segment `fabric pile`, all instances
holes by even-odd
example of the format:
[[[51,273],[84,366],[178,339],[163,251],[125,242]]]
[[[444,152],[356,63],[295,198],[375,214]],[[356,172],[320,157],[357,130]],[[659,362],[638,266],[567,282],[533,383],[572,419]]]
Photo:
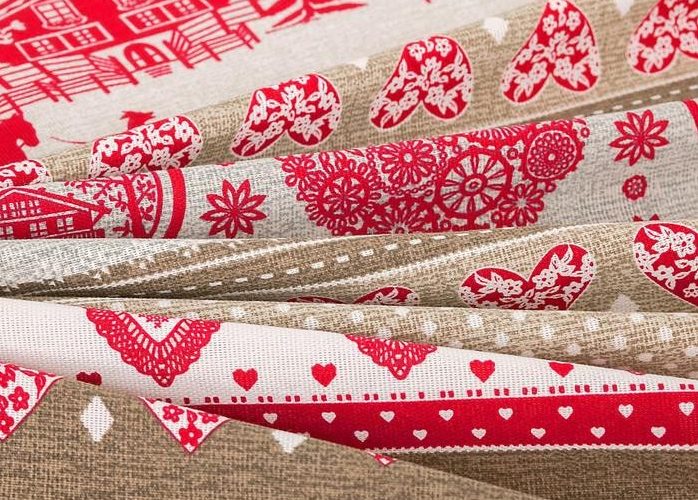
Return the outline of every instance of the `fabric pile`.
[[[698,489],[698,132],[698,0],[531,0],[503,1],[409,0],[3,0],[0,7],[0,490],[7,498],[692,498]]]

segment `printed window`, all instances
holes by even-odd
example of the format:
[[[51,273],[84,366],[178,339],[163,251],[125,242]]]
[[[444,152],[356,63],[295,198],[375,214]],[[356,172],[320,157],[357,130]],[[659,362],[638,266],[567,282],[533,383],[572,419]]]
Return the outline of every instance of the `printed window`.
[[[29,227],[30,231],[30,237],[37,237],[49,235],[48,234],[47,224],[46,221],[39,221],[41,222],[30,223]]]
[[[60,218],[56,220],[57,229],[62,232],[65,231],[72,231],[74,228],[73,217],[66,217],[64,218]]]
[[[73,26],[85,22],[86,18],[75,8],[69,0],[48,0],[31,7],[35,12],[42,22],[43,27],[51,29],[61,29],[69,26]]]
[[[13,234],[13,227],[9,225],[7,226],[0,226],[0,238],[7,238],[12,236]]]
[[[170,10],[174,13],[179,16],[183,16],[198,12],[206,9],[206,5],[198,0],[178,0],[168,6],[168,10]]]
[[[89,46],[108,41],[106,34],[97,26],[90,26],[78,29],[77,29],[65,34],[64,37],[71,47],[75,48]]]

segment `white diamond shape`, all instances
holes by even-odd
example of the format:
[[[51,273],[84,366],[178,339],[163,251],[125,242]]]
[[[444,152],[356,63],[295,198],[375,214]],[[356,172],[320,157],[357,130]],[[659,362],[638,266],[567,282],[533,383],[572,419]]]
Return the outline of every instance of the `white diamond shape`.
[[[111,427],[114,421],[112,416],[108,409],[104,404],[100,397],[94,396],[91,401],[82,413],[80,419],[83,425],[88,431],[91,437],[94,442],[100,442]]]

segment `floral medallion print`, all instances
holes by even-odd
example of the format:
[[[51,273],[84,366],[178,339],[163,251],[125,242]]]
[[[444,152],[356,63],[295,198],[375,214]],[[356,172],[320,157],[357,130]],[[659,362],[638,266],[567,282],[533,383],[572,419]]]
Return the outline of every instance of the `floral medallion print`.
[[[162,401],[152,399],[140,398],[142,401],[168,433],[178,442],[187,453],[194,453],[211,434],[215,430],[230,419],[224,417],[199,410],[178,406]]]
[[[567,310],[584,292],[593,280],[596,270],[595,258],[585,249],[576,245],[557,245],[549,250],[537,263],[528,278],[508,269],[493,267],[481,268],[466,277],[460,288],[460,297],[469,307],[544,310]]]
[[[648,109],[639,114],[632,112],[626,112],[627,121],[619,120],[613,122],[620,135],[608,145],[619,150],[614,159],[617,163],[626,159],[630,167],[642,159],[654,160],[657,149],[669,145],[669,141],[664,134],[669,124],[667,119],[656,119],[653,112]]]
[[[212,236],[224,232],[226,238],[235,238],[239,233],[254,234],[253,222],[263,220],[268,216],[259,209],[267,195],[258,194],[252,195],[249,180],[243,181],[238,188],[225,179],[222,184],[222,194],[209,194],[205,197],[213,208],[202,215],[201,219],[213,223],[208,234]]]
[[[634,241],[634,256],[637,265],[647,278],[668,292],[698,308],[698,251],[696,246],[698,233],[695,228],[676,223],[649,223],[637,231]]]
[[[391,374],[398,380],[403,380],[407,378],[413,367],[425,361],[426,357],[437,350],[437,346],[408,342],[397,340],[355,336],[356,335],[345,335],[350,340],[355,342],[360,351],[364,354],[371,357],[373,362],[388,369]]]
[[[601,64],[599,50],[594,32],[584,12],[571,2],[566,0],[548,0],[533,32],[506,68],[502,76],[500,89],[505,98],[514,103],[524,103],[536,97],[544,87],[550,77],[560,86],[566,90],[578,92],[586,91],[594,87],[601,74]]]
[[[639,200],[645,196],[648,184],[645,176],[641,175],[635,175],[625,180],[622,187],[623,194],[628,200],[633,201]]]
[[[409,288],[401,286],[384,286],[363,295],[355,299],[352,303],[356,304],[373,305],[410,305],[414,306],[419,304],[419,295],[414,291]],[[315,303],[344,303],[343,301],[323,296],[310,296],[300,296],[289,299],[288,302]]]
[[[304,204],[309,220],[337,235],[429,232],[519,226],[536,223],[545,206],[543,197],[556,189],[557,184],[573,172],[584,158],[583,149],[590,130],[583,119],[561,120],[446,136],[431,140],[412,140],[366,148],[307,155],[298,155],[279,158],[287,187],[296,189],[296,199]]]
[[[49,182],[53,179],[47,167],[40,162],[35,160],[24,160],[10,163],[0,166],[0,188],[4,188]]]
[[[0,364],[0,442],[6,441],[17,429],[21,424],[35,409],[52,385],[61,378],[44,372],[26,369],[12,364]]]
[[[185,167],[196,159],[203,147],[203,139],[197,126],[186,116],[177,116],[133,128],[121,134],[109,136],[97,140],[93,143],[88,177],[92,178],[132,173]]]
[[[253,156],[265,150],[286,134],[293,141],[302,146],[316,146],[329,137],[338,126],[341,116],[341,101],[339,92],[329,80],[319,74],[310,74],[274,86],[258,89],[253,93],[244,122],[234,136],[231,146],[232,153],[240,157],[248,157]]]
[[[427,39],[407,44],[404,48],[395,69],[370,106],[370,119],[374,126],[381,129],[388,129],[399,125],[409,118],[421,104],[428,113],[441,120],[451,120],[462,114],[468,105],[473,88],[474,80],[470,62],[465,52],[458,42],[451,38],[443,36],[432,36]]]
[[[152,378],[160,387],[170,387],[177,376],[187,372],[191,364],[198,360],[202,349],[209,343],[211,336],[219,330],[221,324],[215,321],[184,319],[172,319],[162,316],[142,315],[88,308],[85,315],[94,325],[97,333],[106,339],[110,347],[119,353],[124,362],[134,367],[138,372]]]
[[[630,39],[626,55],[628,62],[636,71],[646,74],[656,74],[667,70],[677,58],[678,53],[682,53],[689,58],[698,59],[698,3],[694,0],[659,0],[641,21]]]

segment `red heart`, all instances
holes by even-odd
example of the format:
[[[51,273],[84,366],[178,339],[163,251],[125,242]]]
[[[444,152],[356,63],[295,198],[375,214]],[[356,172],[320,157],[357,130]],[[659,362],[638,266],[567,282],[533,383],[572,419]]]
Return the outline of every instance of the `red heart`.
[[[511,309],[542,309],[566,310],[581,296],[593,279],[596,266],[593,256],[585,249],[576,245],[557,245],[549,250],[539,261],[527,279],[517,273],[504,268],[490,267],[481,268],[466,277],[460,288],[460,295],[463,301],[471,307],[491,307]]]
[[[250,157],[266,149],[276,142],[286,132],[290,139],[303,146],[315,146],[327,139],[337,127],[341,116],[341,98],[335,86],[326,78],[317,74],[309,74],[277,85],[258,89],[252,95],[245,120],[234,137],[231,146],[232,153],[241,157]]]
[[[600,74],[600,57],[595,35],[587,17],[580,9],[568,0],[548,0],[533,32],[506,68],[501,80],[500,89],[504,96],[512,102],[521,103],[531,100],[541,91],[550,76],[560,86],[571,91],[579,92],[588,90],[596,84]]]
[[[698,261],[698,251],[697,247],[698,233],[694,228],[680,224],[670,223],[652,223],[644,226],[636,233],[634,244],[634,256],[636,263],[645,276],[665,290],[683,300],[698,307],[698,274],[695,269]]]
[[[318,383],[326,387],[332,382],[336,375],[336,368],[334,364],[330,363],[325,365],[317,364],[313,365],[311,369],[312,375]]]
[[[645,74],[654,74],[662,72],[668,69],[676,59],[676,55],[680,52],[691,58],[698,58],[698,4],[693,0],[660,0],[646,15],[639,24],[630,39],[626,56],[629,63],[635,70]]]
[[[570,363],[550,362],[549,363],[550,368],[563,378],[569,374],[574,368],[574,365]]]
[[[249,391],[256,383],[258,379],[258,372],[253,368],[246,370],[240,369],[236,369],[233,373],[233,378],[236,383],[246,391]]]
[[[81,372],[76,375],[76,380],[81,381],[79,382],[87,383],[98,386],[102,384],[102,379],[101,374],[97,372],[85,373],[87,372]]]
[[[472,373],[484,383],[488,380],[495,370],[495,363],[491,360],[482,361],[478,360],[472,360],[469,365]]]
[[[220,329],[220,322],[206,320],[174,319],[153,315],[140,315],[89,308],[86,312],[88,319],[95,324],[97,333],[105,338],[111,347],[120,353],[123,361],[131,365],[141,373],[149,376],[162,387],[167,387],[172,384],[176,376],[186,372],[192,364],[199,359],[201,349],[209,343],[212,334]],[[152,338],[155,334],[159,339]]]
[[[421,103],[428,112],[439,119],[448,120],[455,119],[466,109],[473,89],[473,79],[470,62],[464,50],[454,39],[443,36],[432,36],[427,39],[407,44],[404,48],[395,69],[374,100],[370,109],[370,120],[377,128],[388,129],[397,126],[409,118]]]

